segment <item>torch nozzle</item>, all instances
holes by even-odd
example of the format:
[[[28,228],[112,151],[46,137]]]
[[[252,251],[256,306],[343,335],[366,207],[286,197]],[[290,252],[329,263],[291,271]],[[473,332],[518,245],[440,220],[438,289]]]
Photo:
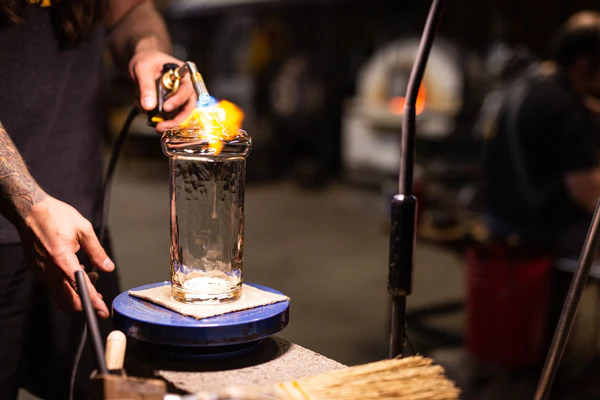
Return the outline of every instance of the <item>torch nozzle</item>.
[[[190,74],[190,78],[192,82],[195,91],[198,98],[197,105],[200,106],[204,106],[208,104],[210,100],[210,96],[207,89],[206,85],[201,75],[198,71],[196,65],[192,62],[187,61],[182,66],[175,70],[174,74],[177,79],[181,79],[188,73]]]

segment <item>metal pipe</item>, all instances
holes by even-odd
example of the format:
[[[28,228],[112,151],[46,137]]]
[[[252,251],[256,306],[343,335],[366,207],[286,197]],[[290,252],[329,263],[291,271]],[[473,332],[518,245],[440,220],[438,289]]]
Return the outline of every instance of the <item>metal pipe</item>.
[[[419,46],[416,59],[411,72],[407,87],[407,91],[402,124],[401,150],[399,184],[399,193],[407,195],[411,194],[412,190],[414,163],[414,156],[416,129],[415,123],[416,119],[416,114],[415,107],[419,88],[421,84],[431,48],[441,19],[446,0],[433,0],[424,29]]]
[[[406,296],[393,296],[392,305],[390,344],[389,347],[389,358],[392,359],[398,356],[403,356],[404,354],[405,328]]]
[[[402,124],[400,167],[399,180],[399,192],[392,201],[391,215],[390,254],[389,260],[388,291],[392,297],[392,310],[389,357],[393,358],[403,355],[405,339],[405,330],[406,298],[412,291],[412,280],[416,234],[417,199],[412,194],[416,120],[415,107],[418,93],[434,38],[439,25],[446,0],[433,0],[428,16],[420,43],[417,56],[409,80]]]
[[[582,295],[584,289],[600,243],[600,199],[593,216],[574,277],[569,289],[551,345],[545,363],[534,398],[536,400],[543,400],[548,398],[570,334],[574,323],[577,311]]]

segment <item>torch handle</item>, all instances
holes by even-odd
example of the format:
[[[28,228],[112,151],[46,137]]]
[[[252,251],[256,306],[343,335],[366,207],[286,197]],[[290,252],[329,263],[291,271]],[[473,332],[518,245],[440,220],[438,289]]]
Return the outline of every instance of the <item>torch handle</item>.
[[[156,80],[157,102],[157,107],[148,113],[148,124],[151,126],[155,126],[159,123],[165,120],[167,117],[163,109],[164,103],[172,93],[172,90],[166,87],[165,88],[164,79],[165,74],[171,73],[177,69],[179,65],[171,63],[163,64],[163,68],[161,77]]]

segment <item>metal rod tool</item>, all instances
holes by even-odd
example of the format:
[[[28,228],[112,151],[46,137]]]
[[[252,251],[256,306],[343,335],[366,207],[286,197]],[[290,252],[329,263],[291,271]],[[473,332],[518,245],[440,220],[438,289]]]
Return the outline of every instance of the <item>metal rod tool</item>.
[[[600,200],[599,200],[591,222],[575,274],[567,295],[551,345],[545,363],[538,385],[535,396],[535,400],[542,400],[548,398],[570,334],[574,323],[577,311],[588,277],[600,244]]]
[[[108,370],[105,362],[103,344],[100,331],[98,326],[98,322],[93,308],[87,287],[83,269],[75,273],[77,285],[78,293],[80,297],[88,326],[88,331],[92,341],[92,345],[98,369],[101,374],[108,374]]]

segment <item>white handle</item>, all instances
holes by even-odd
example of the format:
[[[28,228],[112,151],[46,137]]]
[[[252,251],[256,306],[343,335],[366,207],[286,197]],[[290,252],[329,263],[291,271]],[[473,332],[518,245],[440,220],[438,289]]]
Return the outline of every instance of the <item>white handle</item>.
[[[107,339],[106,344],[105,357],[108,370],[121,370],[123,367],[125,355],[126,345],[126,336],[120,331],[115,330],[110,333]]]

